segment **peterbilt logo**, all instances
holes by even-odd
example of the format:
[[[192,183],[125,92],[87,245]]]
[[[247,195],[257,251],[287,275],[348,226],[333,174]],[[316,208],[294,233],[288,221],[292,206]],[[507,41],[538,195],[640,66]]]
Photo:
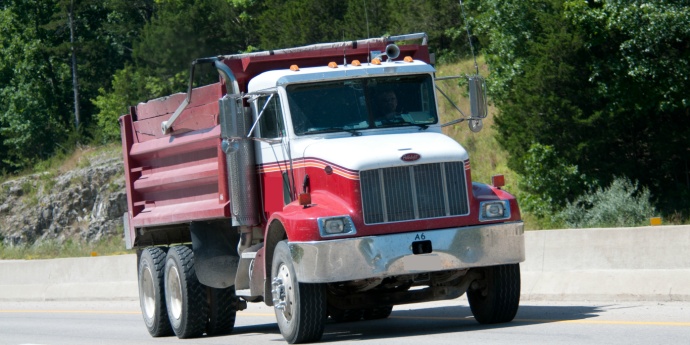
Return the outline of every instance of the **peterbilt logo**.
[[[421,157],[419,154],[415,153],[408,153],[402,156],[401,155],[401,160],[406,162],[410,162],[415,161],[421,158]]]

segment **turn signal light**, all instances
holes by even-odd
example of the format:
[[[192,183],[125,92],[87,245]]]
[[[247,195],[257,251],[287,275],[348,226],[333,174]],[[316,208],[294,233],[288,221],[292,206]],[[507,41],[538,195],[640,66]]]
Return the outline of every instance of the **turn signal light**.
[[[311,202],[311,197],[309,193],[300,193],[298,197],[299,203],[299,205],[304,206],[306,206],[311,205],[312,201]]]
[[[500,189],[501,187],[505,186],[505,180],[504,175],[495,175],[491,177],[492,181],[492,185],[496,188]]]

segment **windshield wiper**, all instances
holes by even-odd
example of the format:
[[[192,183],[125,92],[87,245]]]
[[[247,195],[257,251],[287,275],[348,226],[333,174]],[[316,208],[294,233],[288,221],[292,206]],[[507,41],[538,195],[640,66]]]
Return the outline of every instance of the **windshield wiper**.
[[[353,136],[359,136],[362,134],[361,133],[353,129],[344,129],[340,127],[330,127],[332,128],[327,128],[315,130],[310,130],[303,133],[304,135],[311,134],[331,133],[338,132],[347,132],[351,134]]]
[[[394,122],[383,123],[380,125],[376,127],[379,128],[400,127],[410,126],[409,125],[420,127],[419,128],[420,131],[428,129],[429,127],[428,125],[409,122],[402,120],[404,121]]]

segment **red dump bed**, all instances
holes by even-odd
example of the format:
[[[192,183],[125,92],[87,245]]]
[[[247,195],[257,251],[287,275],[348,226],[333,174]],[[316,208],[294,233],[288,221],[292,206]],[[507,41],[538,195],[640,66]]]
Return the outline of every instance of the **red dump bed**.
[[[192,100],[176,121],[171,135],[162,135],[161,122],[169,119],[186,95],[178,94],[140,104],[131,108],[130,113],[120,119],[121,123],[126,183],[127,187],[130,235],[134,238],[134,228],[181,223],[197,220],[229,217],[229,203],[225,172],[225,156],[220,147],[220,134],[218,100],[222,95],[221,83],[217,83],[194,89]]]

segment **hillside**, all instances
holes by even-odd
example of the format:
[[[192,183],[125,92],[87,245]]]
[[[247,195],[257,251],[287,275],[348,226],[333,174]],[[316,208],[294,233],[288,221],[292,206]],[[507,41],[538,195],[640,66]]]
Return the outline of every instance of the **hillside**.
[[[0,242],[2,251],[0,258],[31,255],[31,251],[25,255],[26,247],[31,246],[38,257],[47,256],[63,256],[57,253],[68,247],[79,249],[88,254],[92,250],[88,248],[81,248],[85,244],[91,244],[108,242],[121,236],[122,226],[121,216],[126,210],[126,195],[124,188],[123,166],[119,145],[110,145],[105,147],[91,148],[79,148],[60,163],[48,168],[5,181],[0,184]]]

